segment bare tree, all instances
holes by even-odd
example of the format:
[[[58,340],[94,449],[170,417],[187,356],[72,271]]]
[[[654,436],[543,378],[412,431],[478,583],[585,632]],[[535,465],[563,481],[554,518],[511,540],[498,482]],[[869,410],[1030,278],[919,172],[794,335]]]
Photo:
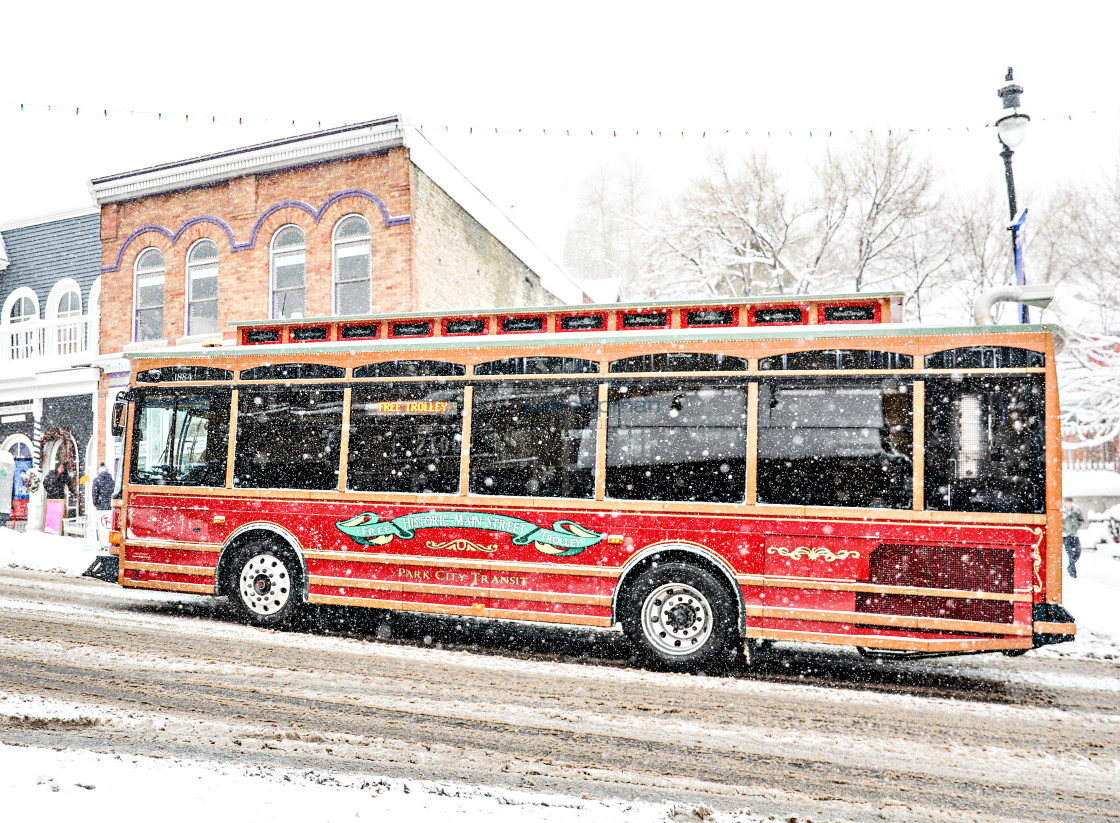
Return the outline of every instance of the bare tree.
[[[934,174],[931,162],[916,155],[914,143],[908,135],[879,138],[869,135],[862,138],[842,161],[845,179],[850,182],[851,202],[847,209],[852,236],[849,240],[850,276],[855,292],[865,290],[872,278],[882,282],[890,280],[882,274],[882,268],[888,268],[891,260],[922,226],[924,218],[936,211],[936,203],[932,196]]]
[[[584,180],[576,219],[569,229],[565,243],[564,262],[569,271],[581,279],[593,280],[608,277],[617,277],[625,286],[638,279],[646,268],[645,253],[645,239],[639,230],[641,215],[650,203],[648,177],[644,168],[636,158],[628,157],[615,166],[599,166]]]

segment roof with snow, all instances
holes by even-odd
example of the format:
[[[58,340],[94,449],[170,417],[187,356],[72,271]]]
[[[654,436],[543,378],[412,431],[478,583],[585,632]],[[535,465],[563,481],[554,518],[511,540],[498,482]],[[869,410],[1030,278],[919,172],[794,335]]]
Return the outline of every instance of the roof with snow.
[[[98,204],[102,205],[210,184],[243,176],[384,151],[395,146],[406,147],[411,161],[538,276],[543,287],[564,303],[581,303],[584,295],[582,287],[554,262],[488,197],[464,175],[416,128],[403,123],[398,115],[290,137],[198,157],[101,177],[90,181],[90,190]]]

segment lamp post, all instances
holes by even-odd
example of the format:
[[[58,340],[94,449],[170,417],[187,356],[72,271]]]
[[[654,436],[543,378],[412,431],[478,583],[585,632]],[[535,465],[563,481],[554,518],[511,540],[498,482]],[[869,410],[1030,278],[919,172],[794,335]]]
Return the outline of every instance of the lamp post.
[[[1012,167],[1013,149],[1019,147],[1026,135],[1026,128],[1030,120],[1029,116],[1019,111],[1020,101],[1023,88],[1013,82],[1013,69],[1009,66],[1005,79],[1008,84],[997,92],[1002,101],[1004,112],[996,122],[999,139],[1003,149],[1000,154],[1004,161],[1011,225],[1014,276],[1019,285],[1025,285],[1025,278],[1022,260],[1022,250],[1019,242],[1018,213]],[[1029,323],[1028,306],[1020,304],[1020,323]]]

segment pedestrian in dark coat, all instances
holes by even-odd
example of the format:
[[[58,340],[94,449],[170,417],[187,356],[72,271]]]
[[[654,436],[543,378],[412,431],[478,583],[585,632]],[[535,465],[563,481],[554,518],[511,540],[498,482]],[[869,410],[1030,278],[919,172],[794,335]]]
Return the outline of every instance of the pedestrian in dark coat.
[[[101,463],[99,467],[99,472],[92,485],[92,497],[94,508],[98,510],[103,511],[111,509],[113,492],[115,484],[113,476],[109,473],[105,464]]]
[[[1082,549],[1078,532],[1084,525],[1085,519],[1080,509],[1076,505],[1071,497],[1066,497],[1064,502],[1063,515],[1063,543],[1068,559],[1068,572],[1071,577],[1077,578],[1076,563],[1080,557]]]

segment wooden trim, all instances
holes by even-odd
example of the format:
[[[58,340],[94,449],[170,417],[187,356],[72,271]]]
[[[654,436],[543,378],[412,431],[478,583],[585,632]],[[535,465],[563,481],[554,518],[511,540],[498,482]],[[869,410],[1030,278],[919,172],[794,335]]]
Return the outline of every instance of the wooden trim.
[[[601,501],[606,499],[606,468],[608,409],[609,396],[607,382],[602,382],[598,388],[597,432],[594,483],[595,481],[595,501]]]
[[[792,578],[772,577],[761,575],[735,575],[736,582],[743,586],[752,587],[785,588],[808,590],[937,597],[957,599],[984,600],[1007,602],[1032,602],[1034,596],[1025,592],[1004,593],[949,589],[940,589],[904,586],[894,586],[842,580],[813,580]]]
[[[216,543],[196,543],[173,541],[126,539],[124,544],[129,548],[147,548],[163,550],[207,552],[218,553],[222,551],[224,544]]]
[[[748,627],[744,633],[744,637],[784,641],[817,643],[844,646],[887,649],[899,651],[928,652],[968,651],[1015,649],[1029,649],[1033,647],[1033,639],[1026,637],[940,639],[903,638],[878,635],[840,635],[822,632],[793,631]]]
[[[460,475],[459,484],[459,496],[468,495],[469,489],[471,439],[473,412],[473,387],[468,385],[464,388],[461,451]]]
[[[746,488],[745,505],[754,507],[757,502],[757,462],[758,440],[758,406],[759,386],[758,382],[752,381],[748,385],[747,435],[746,450]]]
[[[1076,624],[1066,623],[1034,622],[1034,632],[1041,634],[1051,634],[1076,635]]]
[[[1045,405],[1044,415],[1046,430],[1045,467],[1047,482],[1046,496],[1047,506],[1047,539],[1044,547],[1040,547],[1039,551],[1044,551],[1045,583],[1045,602],[1057,604],[1062,603],[1063,587],[1062,478],[1061,428],[1056,361],[1051,338],[1046,352]]]
[[[483,495],[413,494],[386,492],[345,492],[314,490],[176,487],[132,485],[132,494],[170,495],[213,499],[222,497],[252,499],[302,499],[325,504],[347,502],[365,506],[382,505],[408,505],[420,507],[435,505],[465,506],[468,498],[472,508],[480,507],[496,510],[507,508],[571,511],[583,515],[590,511],[622,511],[654,514],[667,513],[695,514],[715,518],[780,518],[845,522],[890,521],[976,525],[989,524],[1001,526],[1044,526],[1047,522],[1045,514],[978,513],[941,511],[913,511],[909,509],[887,509],[762,505],[756,505],[662,501],[602,500],[564,498],[508,497]]]
[[[352,388],[348,386],[344,388],[340,444],[340,463],[337,488],[339,492],[345,492],[347,488],[347,481],[349,454],[349,447]]]
[[[612,599],[610,595],[598,595],[495,589],[450,585],[434,585],[410,582],[314,576],[309,577],[310,585],[329,586],[344,588],[356,588],[385,591],[449,596],[478,597],[519,601],[547,602],[602,607],[610,607]]]
[[[215,572],[215,567],[202,567],[140,562],[125,562],[121,564],[121,568],[128,570],[146,571],[163,573],[202,576],[213,576]]]
[[[925,381],[917,380],[912,383],[913,404],[912,419],[912,485],[913,507],[914,511],[924,511],[925,442]]]
[[[123,586],[131,588],[140,588],[210,595],[214,594],[214,585],[209,585],[173,582],[165,581],[145,581],[131,580],[124,578],[122,568],[120,582]]]
[[[231,391],[229,430],[228,434],[227,459],[225,482],[225,490],[233,490],[233,486],[236,452],[239,397],[239,389],[235,388]],[[211,492],[219,491],[215,489]]]
[[[747,606],[745,610],[746,617],[837,623],[871,626],[886,626],[895,628],[932,629],[948,632],[967,632],[1006,635],[1030,635],[1032,630],[1030,625],[992,623],[977,621],[850,612]]]
[[[525,574],[546,574],[616,578],[621,575],[621,568],[612,568],[558,563],[548,564],[511,561],[506,562],[479,560],[456,557],[438,557],[356,552],[308,551],[304,553],[305,559],[328,560],[350,562],[377,563],[391,565],[413,565],[439,567],[473,569],[488,571],[507,571]]]
[[[612,623],[611,618],[582,615],[559,614],[490,608],[478,608],[422,603],[322,595],[309,595],[308,602],[316,603],[388,609],[392,610],[528,621],[604,627],[610,627]]]

